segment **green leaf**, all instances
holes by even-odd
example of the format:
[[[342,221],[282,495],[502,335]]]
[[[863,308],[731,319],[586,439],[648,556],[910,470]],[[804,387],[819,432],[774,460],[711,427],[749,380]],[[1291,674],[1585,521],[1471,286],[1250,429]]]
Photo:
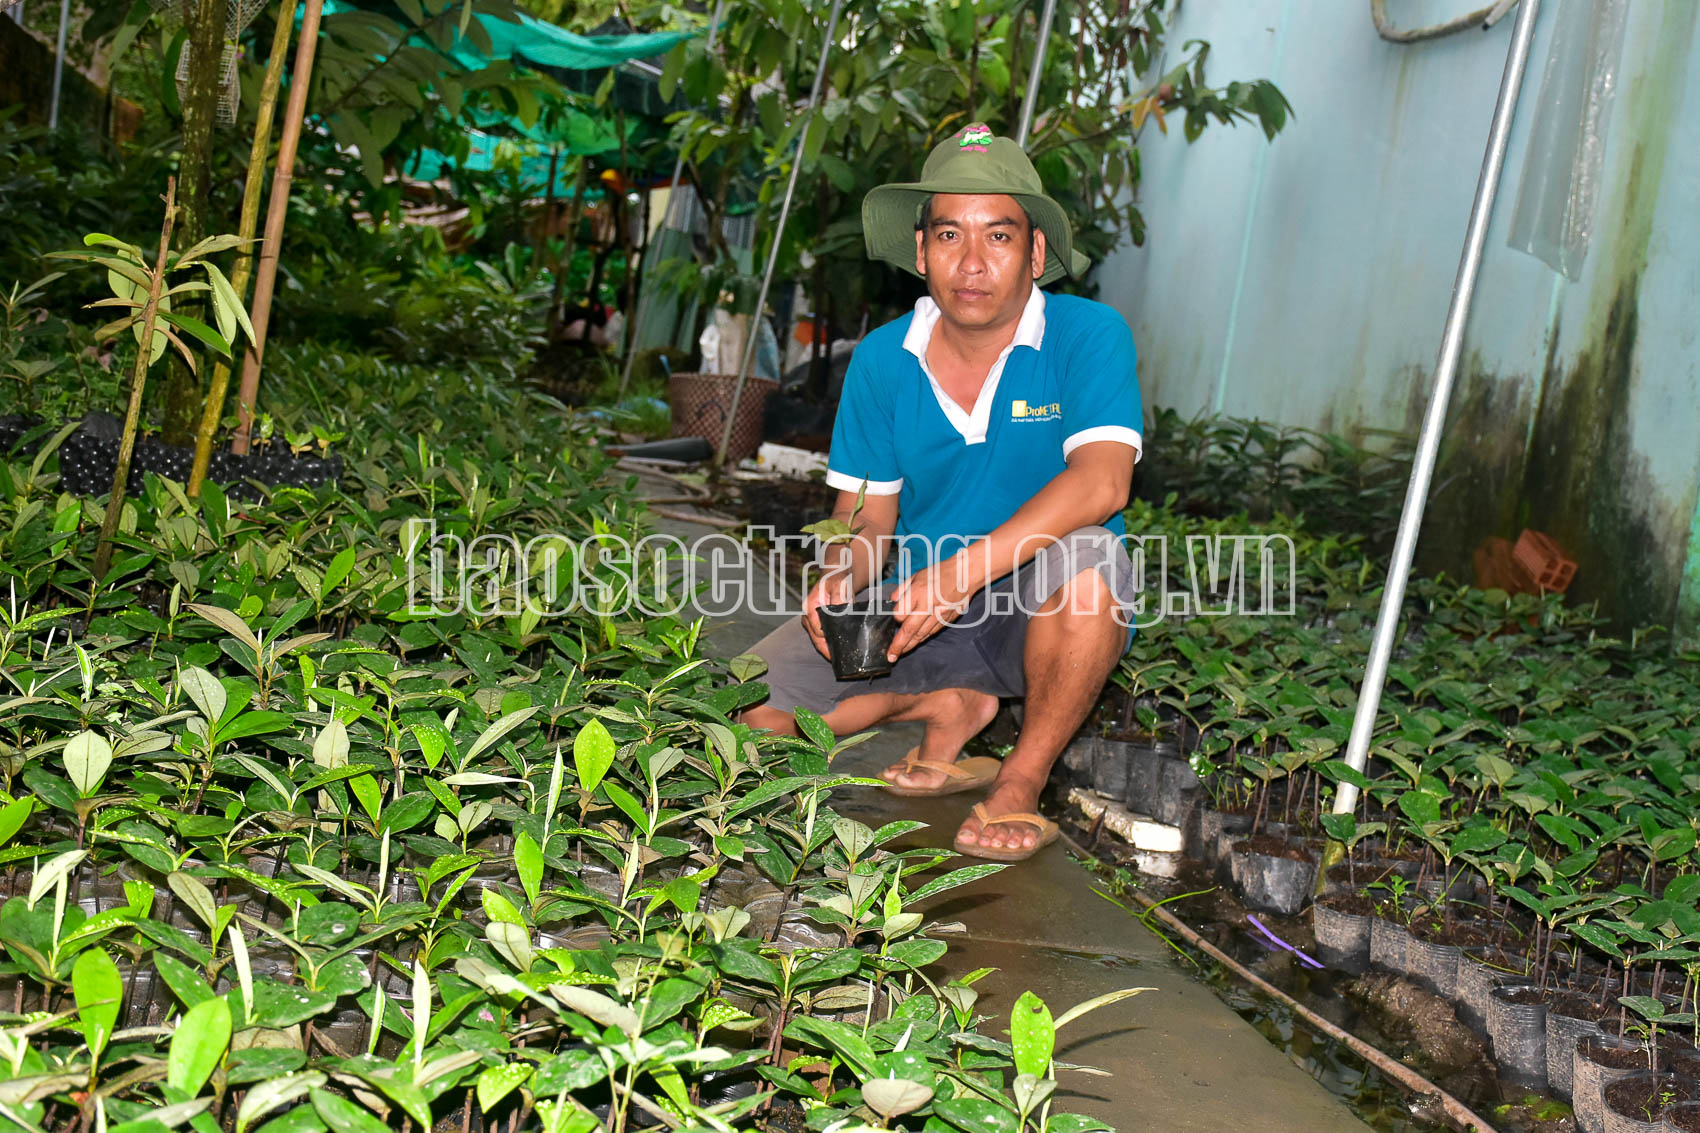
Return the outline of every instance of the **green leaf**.
[[[583,791],[592,792],[597,788],[612,765],[615,753],[615,745],[612,737],[600,720],[592,718],[573,740],[573,756],[579,784]]]
[[[203,1001],[188,1010],[172,1036],[167,1059],[167,1084],[187,1097],[195,1097],[210,1078],[228,1048],[232,1032],[232,1018],[228,1002],[221,996]]]
[[[35,799],[30,796],[22,796],[0,808],[0,846],[4,845],[16,835],[37,805]]]
[[[109,742],[97,733],[87,730],[75,734],[65,745],[64,762],[68,776],[81,797],[87,798],[97,791],[113,760],[113,751]]]
[[[227,340],[211,327],[197,319],[184,314],[162,310],[157,313],[159,319],[180,330],[184,331],[210,349],[227,357],[231,355],[231,345]]]
[[[170,989],[188,1009],[214,997],[214,992],[197,972],[168,952],[155,952],[152,956],[153,964]]]
[[[306,1096],[313,1090],[324,1085],[327,1079],[323,1073],[316,1071],[305,1071],[278,1078],[272,1078],[259,1082],[247,1091],[237,1112],[235,1129],[237,1133],[245,1133],[251,1122],[280,1107]]]
[[[464,758],[468,762],[497,743],[510,732],[528,720],[540,710],[540,706],[533,706],[512,712],[493,722],[479,737],[469,749]]]
[[[313,1089],[310,1094],[314,1109],[334,1133],[391,1133],[388,1127],[368,1111],[341,1097],[321,1089]]]
[[[510,1093],[531,1077],[534,1068],[522,1063],[509,1063],[498,1066],[487,1067],[479,1074],[476,1087],[477,1098],[481,1111],[486,1113]]]
[[[934,1101],[933,1112],[939,1117],[967,1133],[1018,1133],[1018,1116],[1003,1105],[985,1098],[963,1097],[952,1099]]]
[[[238,326],[250,343],[254,340],[255,334],[243,302],[221,270],[211,262],[203,261],[202,265],[208,276],[211,285],[216,319],[221,333],[226,340],[234,343]]]
[[[84,952],[77,960],[72,973],[74,997],[78,1008],[79,1025],[94,1062],[98,1063],[119,1017],[123,992],[123,980],[115,962],[103,948],[93,947]]]
[[[211,724],[222,718],[227,700],[225,691],[218,679],[205,669],[191,666],[181,673],[178,680],[179,686]]]
[[[535,905],[538,899],[544,868],[542,851],[528,832],[520,831],[515,838],[513,855],[520,882],[530,903]]]
[[[1028,990],[1016,1002],[1011,1012],[1010,1033],[1017,1072],[1040,1078],[1048,1077],[1055,1043],[1055,1026],[1050,1012],[1045,1003]]]
[[[1076,1005],[1065,1012],[1055,1020],[1055,1029],[1059,1031],[1068,1023],[1092,1011],[1155,989],[1148,987],[1136,987],[1107,993]]]
[[[797,707],[794,713],[796,721],[802,734],[823,751],[830,751],[836,742],[836,738],[832,730],[819,715],[804,707]]]

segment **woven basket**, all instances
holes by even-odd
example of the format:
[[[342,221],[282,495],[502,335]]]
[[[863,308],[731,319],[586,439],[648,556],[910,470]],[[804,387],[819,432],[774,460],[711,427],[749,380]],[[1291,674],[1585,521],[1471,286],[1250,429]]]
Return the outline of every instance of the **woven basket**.
[[[718,450],[737,385],[736,374],[680,373],[670,376],[670,387],[673,437],[700,436]],[[751,375],[746,381],[739,401],[726,459],[735,462],[754,456],[762,440],[765,404],[771,392],[779,387],[777,382]]]

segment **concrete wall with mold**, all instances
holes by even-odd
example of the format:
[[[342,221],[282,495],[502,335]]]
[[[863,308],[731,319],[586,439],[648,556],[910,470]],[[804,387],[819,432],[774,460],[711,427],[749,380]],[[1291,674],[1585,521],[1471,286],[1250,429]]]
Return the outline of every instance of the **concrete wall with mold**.
[[[1148,126],[1143,145],[1146,246],[1119,250],[1099,268],[1100,297],[1122,309],[1136,333],[1145,401],[1189,414],[1214,411],[1356,435],[1369,428],[1418,429],[1513,22],[1405,47],[1378,38],[1366,3],[1343,0],[1188,0],[1171,37],[1210,40],[1213,77],[1272,77],[1293,102],[1297,117],[1272,145],[1254,128],[1212,129],[1195,146]],[[1470,550],[1484,537],[1534,526],[1556,535],[1582,564],[1572,594],[1622,621],[1700,629],[1700,538],[1695,520],[1700,473],[1700,386],[1694,329],[1700,325],[1700,79],[1690,75],[1697,7],[1693,0],[1636,0],[1630,5],[1594,233],[1580,281],[1572,283],[1506,242],[1547,55],[1561,7],[1587,0],[1545,0],[1492,226],[1420,552],[1427,567],[1467,577]],[[1455,16],[1461,0],[1406,0],[1389,8],[1404,26]]]

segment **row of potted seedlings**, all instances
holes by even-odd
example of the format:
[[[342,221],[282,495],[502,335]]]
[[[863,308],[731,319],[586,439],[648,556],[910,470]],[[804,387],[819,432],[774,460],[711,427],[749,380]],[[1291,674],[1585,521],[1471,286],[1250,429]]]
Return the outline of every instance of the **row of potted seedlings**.
[[[1187,534],[1281,530],[1295,542],[1296,596],[1291,616],[1201,616],[1142,628],[1095,717],[1064,759],[1079,780],[1134,810],[1182,828],[1189,855],[1207,861],[1250,908],[1295,916],[1309,903],[1326,839],[1344,844],[1347,857],[1330,871],[1313,914],[1319,947],[1339,966],[1378,965],[1418,980],[1455,1002],[1461,1017],[1492,1037],[1495,1055],[1507,1077],[1575,1099],[1583,1129],[1640,1129],[1692,1122],[1695,974],[1700,957],[1700,870],[1691,815],[1700,807],[1700,760],[1690,758],[1700,701],[1692,660],[1649,633],[1613,638],[1592,610],[1416,578],[1365,774],[1338,758],[1347,740],[1380,581],[1354,541],[1308,534],[1302,526],[1180,520],[1170,509],[1135,505],[1128,526],[1183,544]],[[1171,554],[1166,586],[1210,594],[1209,580]],[[1351,815],[1332,815],[1333,795],[1343,781],[1359,787],[1361,802]]]

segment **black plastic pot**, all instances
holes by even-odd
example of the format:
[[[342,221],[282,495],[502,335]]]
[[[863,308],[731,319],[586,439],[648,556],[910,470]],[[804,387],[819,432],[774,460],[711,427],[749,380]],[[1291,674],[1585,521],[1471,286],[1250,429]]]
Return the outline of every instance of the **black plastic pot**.
[[[1308,850],[1293,846],[1288,852],[1293,855],[1259,852],[1251,840],[1234,844],[1231,860],[1232,879],[1245,905],[1251,909],[1290,917],[1303,909],[1311,894],[1318,863]]]
[[[1466,948],[1458,964],[1456,1002],[1460,1018],[1479,1033],[1487,1034],[1487,1016],[1492,989],[1503,984],[1525,982],[1529,973],[1508,971],[1503,962],[1509,959],[1486,948]]]
[[[1315,935],[1320,959],[1330,967],[1352,973],[1361,973],[1368,968],[1370,961],[1370,940],[1374,916],[1345,912],[1334,908],[1325,903],[1316,903],[1312,909],[1313,928]]]
[[[1664,1109],[1681,1102],[1695,1100],[1694,1083],[1674,1073],[1662,1070],[1656,1073],[1649,1071],[1636,1071],[1606,1084],[1602,1092],[1605,1133],[1662,1133]]]
[[[1178,827],[1182,831],[1183,845],[1194,844],[1198,840],[1200,815],[1204,807],[1204,794],[1199,777],[1185,759],[1160,759],[1157,800],[1152,813],[1160,822]]]
[[[1404,927],[1387,918],[1378,916],[1372,919],[1370,945],[1370,962],[1376,967],[1402,975],[1406,973],[1406,954],[1410,936]]]
[[[1520,1086],[1539,1090],[1546,1085],[1545,1017],[1547,1012],[1547,993],[1531,985],[1517,984],[1495,987],[1489,997],[1488,1028],[1495,1059],[1499,1064],[1502,1077]]]
[[[1638,1041],[1602,1033],[1584,1036],[1576,1042],[1572,1073],[1572,1106],[1578,1129],[1585,1133],[1605,1133],[1604,1089],[1611,1082],[1648,1068],[1645,1045]]]
[[[1546,1020],[1547,1042],[1547,1074],[1549,1089],[1568,1101],[1573,1094],[1573,1067],[1576,1045],[1584,1036],[1602,1034],[1591,1004],[1586,998],[1561,993],[1550,1002]]]
[[[1107,798],[1119,801],[1128,800],[1132,763],[1130,745],[1123,742],[1106,739],[1096,739],[1091,750],[1091,782],[1094,790]],[[1131,809],[1139,813],[1150,813],[1134,805]]]
[[[1132,810],[1155,817],[1161,792],[1161,770],[1168,749],[1164,747],[1129,744],[1125,745],[1130,761],[1125,800]]]
[[[1462,953],[1460,946],[1431,942],[1409,933],[1405,953],[1406,973],[1442,997],[1452,1000],[1457,998],[1458,969]]]
[[[888,675],[893,667],[886,654],[900,625],[884,602],[876,597],[837,605],[819,607],[820,619],[835,677],[840,680],[866,679]]]
[[[1252,816],[1233,814],[1206,808],[1199,813],[1198,837],[1195,844],[1187,846],[1188,853],[1214,868],[1225,867],[1227,860],[1226,853],[1232,842],[1240,840],[1249,832],[1252,822]]]

